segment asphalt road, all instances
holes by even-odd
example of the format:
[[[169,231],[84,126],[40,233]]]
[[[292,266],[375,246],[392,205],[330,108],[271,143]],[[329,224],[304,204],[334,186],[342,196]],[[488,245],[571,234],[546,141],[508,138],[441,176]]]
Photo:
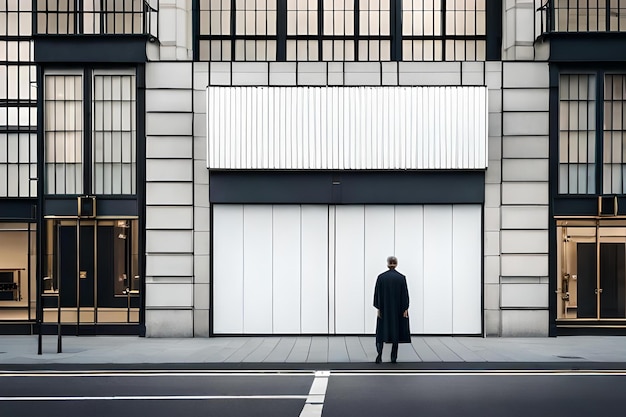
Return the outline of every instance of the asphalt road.
[[[547,416],[588,417],[592,415],[621,415],[623,408],[622,394],[626,389],[626,372],[618,371],[422,371],[338,371],[326,372],[304,371],[232,371],[102,372],[87,371],[83,372],[0,372],[0,416],[18,417],[44,415],[48,417],[79,415],[95,417],[135,417],[139,415],[178,417],[209,416],[335,417],[404,416],[437,417],[441,416],[488,417]]]

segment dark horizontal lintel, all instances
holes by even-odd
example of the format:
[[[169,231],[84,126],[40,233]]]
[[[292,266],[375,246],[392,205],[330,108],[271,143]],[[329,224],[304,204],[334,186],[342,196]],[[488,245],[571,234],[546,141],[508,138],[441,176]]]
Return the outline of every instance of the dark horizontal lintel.
[[[213,203],[268,204],[438,204],[461,203],[484,203],[484,171],[210,171],[209,200]]]

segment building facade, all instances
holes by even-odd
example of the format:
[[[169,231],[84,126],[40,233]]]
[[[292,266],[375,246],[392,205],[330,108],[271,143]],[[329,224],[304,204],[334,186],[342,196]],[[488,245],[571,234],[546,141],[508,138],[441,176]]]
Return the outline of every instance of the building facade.
[[[395,254],[410,286],[412,333],[497,336],[536,336],[622,332],[626,327],[626,223],[624,219],[624,125],[626,8],[613,1],[574,7],[562,0],[134,0],[130,1],[8,0],[0,12],[0,333],[134,334],[155,337],[207,337],[224,335],[321,334],[369,334],[374,332],[373,285],[388,255]]]

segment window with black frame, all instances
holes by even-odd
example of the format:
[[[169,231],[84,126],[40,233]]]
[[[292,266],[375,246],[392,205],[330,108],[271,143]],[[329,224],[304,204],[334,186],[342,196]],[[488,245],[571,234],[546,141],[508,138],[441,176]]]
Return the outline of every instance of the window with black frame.
[[[559,184],[558,189],[560,194],[626,194],[626,75],[614,73],[581,73],[579,74],[561,74],[559,85]],[[601,119],[597,121],[597,114]]]
[[[33,62],[31,1],[0,1],[0,197],[35,197],[37,192],[35,179],[37,175],[36,168],[37,145],[36,141],[37,123],[36,101],[37,91],[35,66]]]
[[[99,195],[136,195],[136,153],[137,143],[136,94],[136,78],[134,69],[120,70],[85,70],[47,71],[44,77],[44,124],[45,194],[68,195],[94,194]]]
[[[156,28],[158,7],[157,6],[158,0],[36,0],[36,34],[63,34],[67,35],[80,34],[144,34],[148,33],[156,35]],[[22,3],[33,3],[27,0]]]
[[[558,32],[619,32],[626,31],[626,3],[620,0],[586,0],[582,1],[562,0],[552,0],[543,8],[553,20],[550,24],[551,30]]]
[[[384,61],[394,60],[415,61],[448,61],[465,60],[478,61],[486,59],[487,39],[487,0],[229,0],[199,0],[197,12],[197,59],[207,61]]]

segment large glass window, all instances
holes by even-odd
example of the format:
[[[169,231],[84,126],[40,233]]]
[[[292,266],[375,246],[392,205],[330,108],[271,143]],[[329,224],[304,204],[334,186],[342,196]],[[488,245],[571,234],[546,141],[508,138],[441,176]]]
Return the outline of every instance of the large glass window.
[[[323,0],[235,0],[199,0],[199,59],[219,61],[242,60],[285,61],[379,61],[396,60],[419,61],[465,60],[486,60],[487,5],[485,0]],[[232,51],[233,43],[237,47]]]
[[[5,321],[25,320],[34,319],[36,301],[35,280],[36,232],[35,225],[31,223],[14,223],[0,222],[0,322]]]
[[[36,72],[33,60],[32,35],[31,24],[32,0],[5,0],[0,2],[0,197],[32,197],[36,196],[36,131],[37,116],[36,111]]]
[[[560,82],[559,161],[559,192],[566,194],[592,194],[596,192],[595,181],[596,129],[595,116],[596,84],[594,75],[577,74],[575,75],[561,75]]]
[[[560,76],[559,95],[559,194],[626,194],[626,75],[622,74],[600,73],[598,74],[564,74]]]
[[[552,6],[552,16],[554,16],[554,30],[558,32],[613,32],[626,30],[626,4],[620,0],[553,0],[547,7]]]
[[[603,194],[626,194],[626,183],[625,179],[626,169],[626,149],[625,145],[626,117],[626,76],[621,74],[607,74],[604,79],[604,101],[603,134]]]
[[[132,74],[124,75],[95,74],[93,86],[93,120],[92,135],[93,141],[92,158],[93,162],[92,189],[95,194],[136,194],[136,105],[135,78]]]
[[[136,193],[136,84],[134,71],[88,71],[76,73],[66,72],[60,74],[52,73],[45,75],[45,124],[44,129],[46,194],[72,194],[127,195]]]
[[[83,179],[83,77],[79,74],[74,75],[45,75],[45,95],[44,100],[45,116],[44,137],[45,149],[46,193],[51,194],[80,194],[84,192]]]
[[[154,6],[155,1],[139,0],[37,0],[36,21],[36,30],[38,34],[140,34],[149,33],[156,36],[157,10]],[[31,0],[24,1],[32,4]]]

